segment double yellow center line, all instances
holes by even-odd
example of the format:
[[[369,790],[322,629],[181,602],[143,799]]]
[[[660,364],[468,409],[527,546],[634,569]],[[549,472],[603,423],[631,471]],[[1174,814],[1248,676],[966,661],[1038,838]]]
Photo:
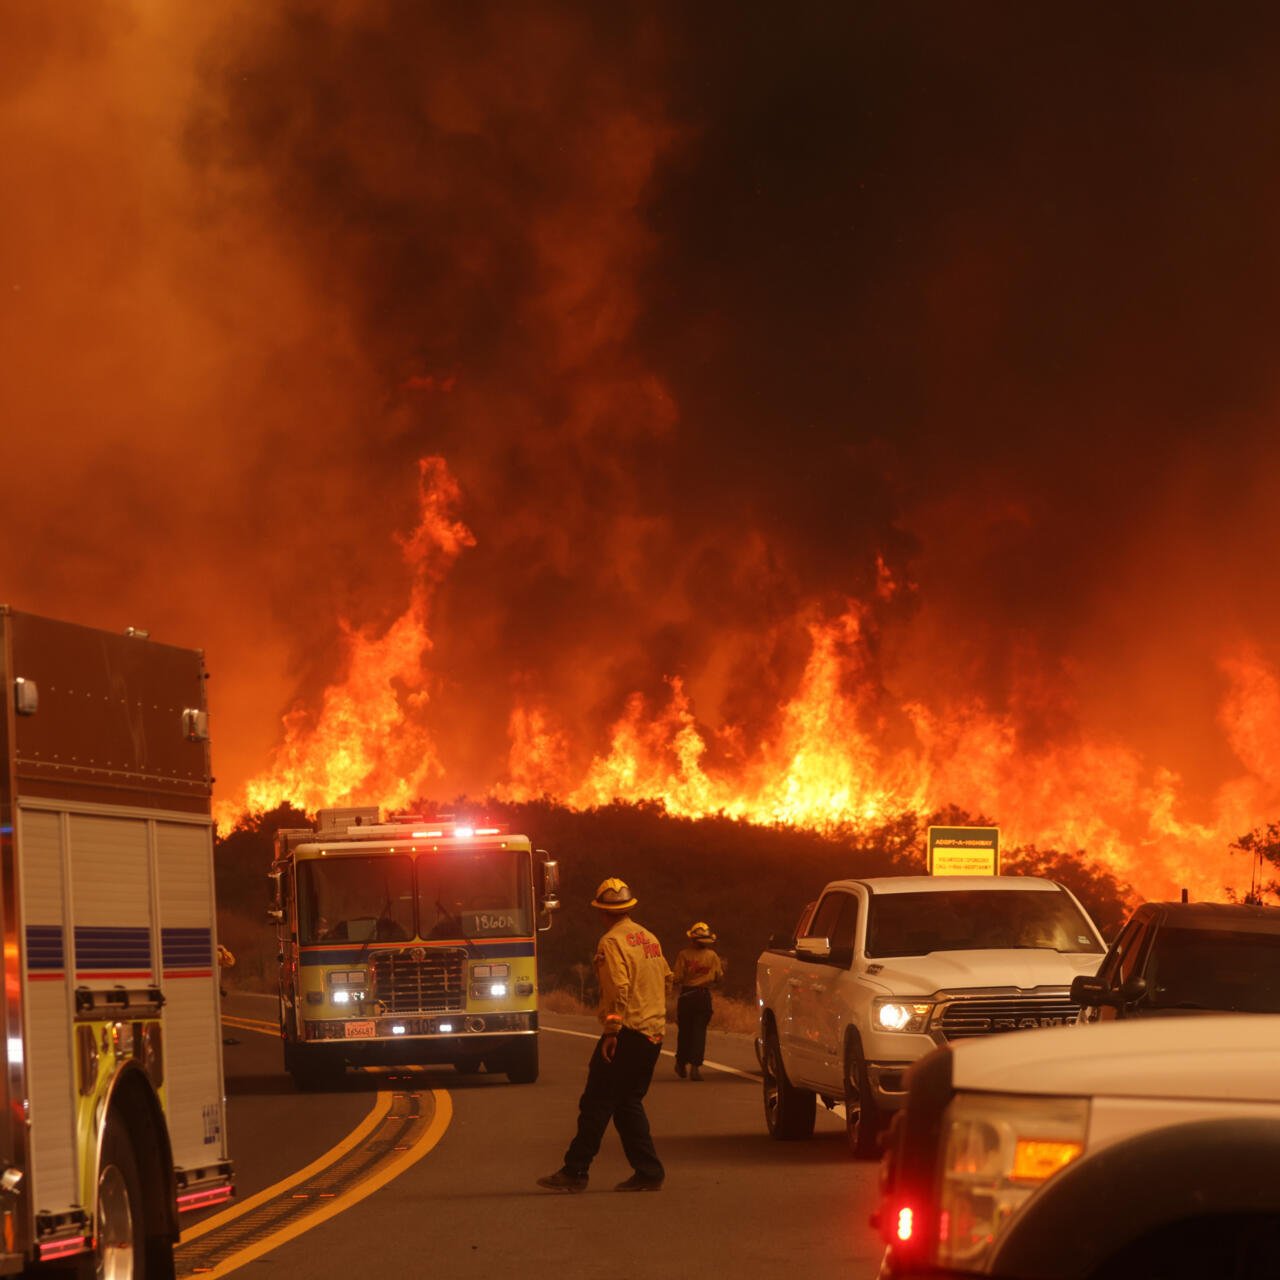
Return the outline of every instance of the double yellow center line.
[[[355,1205],[404,1172],[436,1146],[452,1119],[452,1103],[446,1090],[379,1090],[369,1112],[355,1129],[310,1164],[225,1211],[197,1223],[183,1232],[175,1257],[178,1276],[222,1277]],[[278,1037],[278,1026],[256,1019],[224,1015],[225,1026]]]

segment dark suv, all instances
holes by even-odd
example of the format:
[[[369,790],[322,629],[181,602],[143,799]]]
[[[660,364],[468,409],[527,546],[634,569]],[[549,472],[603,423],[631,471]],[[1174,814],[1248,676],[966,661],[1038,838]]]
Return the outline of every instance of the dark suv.
[[[1080,1021],[1211,1012],[1280,1013],[1280,908],[1239,904],[1189,903],[1145,903],[1134,912],[1110,948],[1096,976],[1075,978],[1070,998],[1082,1007]]]

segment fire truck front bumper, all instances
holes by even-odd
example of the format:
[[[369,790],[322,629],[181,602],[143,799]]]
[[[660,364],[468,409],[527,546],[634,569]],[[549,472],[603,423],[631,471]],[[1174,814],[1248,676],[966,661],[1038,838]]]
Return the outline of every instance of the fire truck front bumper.
[[[516,1042],[534,1037],[537,1031],[537,1012],[471,1014],[459,1012],[381,1016],[369,1019],[305,1020],[304,1031],[307,1046],[315,1046],[316,1052],[341,1058],[354,1065],[362,1063],[445,1063],[500,1054]]]

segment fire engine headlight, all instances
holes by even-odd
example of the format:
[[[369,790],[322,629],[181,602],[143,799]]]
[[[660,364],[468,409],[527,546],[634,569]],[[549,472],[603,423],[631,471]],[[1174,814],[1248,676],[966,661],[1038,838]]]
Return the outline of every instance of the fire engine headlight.
[[[506,981],[483,981],[472,984],[472,999],[498,999],[506,997],[509,989]]]
[[[939,1196],[938,1264],[964,1270],[984,1270],[1003,1234],[1037,1188],[1084,1153],[1089,1113],[1088,1099],[1067,1097],[1034,1097],[960,1093],[949,1105],[943,1124],[944,1153]]]
[[[349,971],[332,971],[326,976],[330,989],[329,1001],[334,1005],[346,1005],[362,1002],[365,998],[365,991],[367,983],[367,970],[351,970]]]
[[[905,1002],[880,997],[874,1002],[873,1019],[875,1029],[881,1031],[915,1033],[924,1032],[933,1006],[932,1002]]]

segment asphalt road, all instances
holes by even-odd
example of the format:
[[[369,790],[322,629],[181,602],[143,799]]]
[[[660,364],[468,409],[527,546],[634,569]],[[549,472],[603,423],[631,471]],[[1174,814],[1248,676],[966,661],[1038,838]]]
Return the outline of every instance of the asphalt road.
[[[608,1134],[585,1195],[546,1194],[534,1179],[557,1168],[573,1127],[592,1040],[591,1020],[547,1016],[541,1042],[542,1076],[535,1086],[511,1086],[504,1077],[460,1076],[446,1068],[397,1077],[360,1074],[334,1093],[298,1094],[281,1068],[278,1041],[252,1031],[229,1028],[225,1056],[231,1144],[241,1201],[319,1157],[359,1124],[380,1096],[411,1089],[430,1106],[434,1089],[449,1093],[439,1115],[443,1133],[425,1155],[359,1202],[243,1265],[233,1274],[315,1278],[519,1275],[563,1279],[617,1275],[629,1280],[796,1275],[809,1279],[872,1280],[881,1250],[867,1219],[875,1203],[877,1169],[847,1156],[841,1120],[820,1111],[817,1134],[809,1143],[775,1143],[765,1134],[758,1080],[710,1069],[701,1084],[676,1078],[670,1056],[661,1058],[647,1104],[657,1146],[669,1172],[660,1194],[617,1195],[612,1186],[630,1174],[615,1133]],[[749,1038],[712,1034],[707,1057],[747,1072],[756,1070]],[[249,996],[231,996],[226,1011],[260,1021],[274,1019],[274,1003]]]

